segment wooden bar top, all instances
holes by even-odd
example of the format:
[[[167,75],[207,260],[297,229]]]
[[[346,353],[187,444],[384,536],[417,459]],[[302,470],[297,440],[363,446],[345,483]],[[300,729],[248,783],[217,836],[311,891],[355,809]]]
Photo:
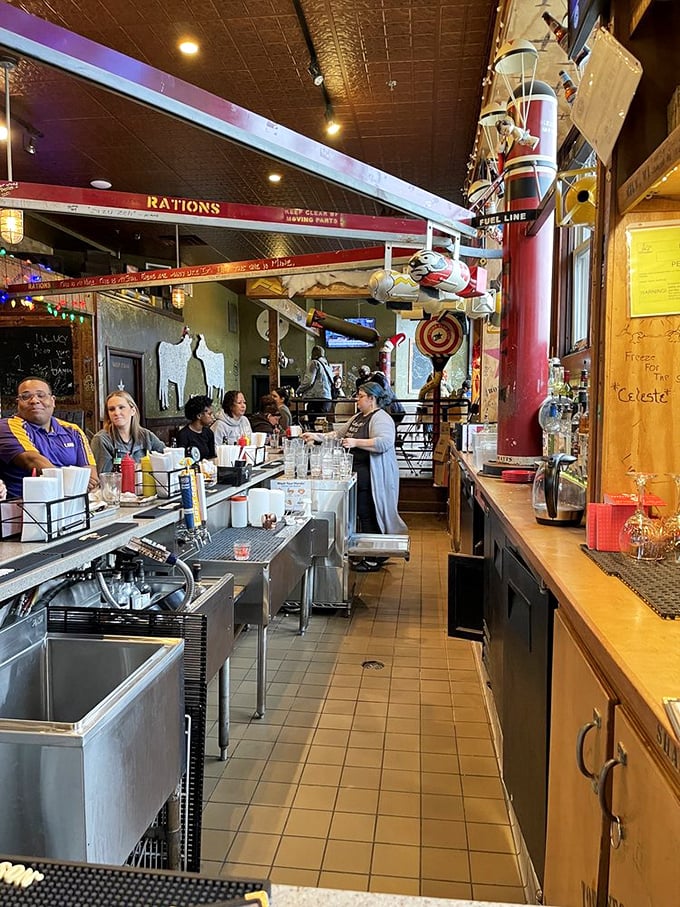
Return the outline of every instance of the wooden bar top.
[[[619,579],[606,574],[580,548],[585,542],[585,529],[541,525],[535,520],[531,504],[531,485],[510,484],[474,472],[470,455],[456,452],[466,470],[475,476],[476,487],[501,520],[509,542],[555,595],[562,611],[574,628],[616,696],[643,729],[663,761],[674,775],[680,789],[680,746],[663,707],[663,697],[680,697],[680,620],[664,620]],[[654,570],[654,564],[640,564],[640,570]],[[678,565],[678,596],[680,592],[680,569]]]

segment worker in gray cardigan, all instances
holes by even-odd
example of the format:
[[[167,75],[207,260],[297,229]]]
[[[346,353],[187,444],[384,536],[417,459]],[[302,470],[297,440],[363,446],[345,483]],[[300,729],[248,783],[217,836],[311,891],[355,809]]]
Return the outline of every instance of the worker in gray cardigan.
[[[342,439],[343,446],[353,452],[353,470],[357,476],[357,514],[360,532],[406,535],[408,530],[398,513],[399,473],[395,447],[395,425],[393,419],[381,406],[386,393],[376,382],[368,382],[360,386],[357,395],[358,414],[331,434]],[[353,566],[358,572],[372,572],[380,569],[385,559],[364,559]],[[306,439],[320,441],[324,435],[310,432],[302,436]]]

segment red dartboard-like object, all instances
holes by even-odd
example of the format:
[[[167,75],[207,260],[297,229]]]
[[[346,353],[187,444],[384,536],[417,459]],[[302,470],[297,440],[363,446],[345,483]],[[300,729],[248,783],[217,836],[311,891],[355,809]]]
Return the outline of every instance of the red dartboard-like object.
[[[416,329],[415,340],[418,349],[424,356],[453,356],[460,348],[463,341],[463,331],[459,319],[446,312],[441,318],[432,318],[420,321]]]

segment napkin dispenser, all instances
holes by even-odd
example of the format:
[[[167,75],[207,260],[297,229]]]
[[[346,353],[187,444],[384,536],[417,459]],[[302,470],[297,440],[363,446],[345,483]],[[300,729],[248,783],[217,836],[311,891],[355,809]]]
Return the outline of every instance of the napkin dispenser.
[[[244,461],[236,460],[233,466],[224,467],[218,465],[217,470],[217,483],[228,486],[239,486],[244,484],[250,479],[252,466]]]

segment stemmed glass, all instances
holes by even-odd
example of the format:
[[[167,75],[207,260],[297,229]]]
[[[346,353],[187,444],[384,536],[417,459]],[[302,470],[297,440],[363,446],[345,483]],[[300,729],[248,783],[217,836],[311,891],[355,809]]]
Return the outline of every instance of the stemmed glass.
[[[673,514],[665,519],[662,524],[662,532],[666,547],[666,554],[670,562],[680,566],[680,473],[668,473],[667,475],[672,478],[675,484],[675,509]]]
[[[619,537],[619,547],[621,552],[627,556],[638,561],[659,560],[663,554],[663,537],[660,529],[661,521],[650,518],[645,512],[644,505],[646,483],[656,478],[655,474],[649,474],[633,472],[631,474],[634,480],[636,489],[636,510],[625,522],[621,529]]]

